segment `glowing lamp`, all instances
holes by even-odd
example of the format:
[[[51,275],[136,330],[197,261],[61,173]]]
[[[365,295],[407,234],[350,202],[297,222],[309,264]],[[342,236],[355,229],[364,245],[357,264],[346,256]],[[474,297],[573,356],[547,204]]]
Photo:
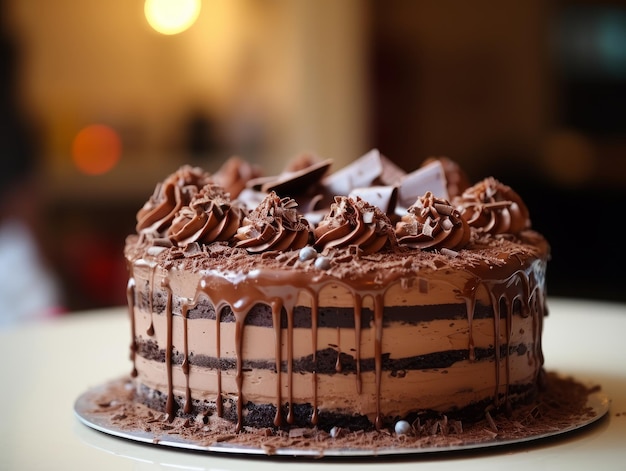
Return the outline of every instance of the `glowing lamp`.
[[[165,35],[172,35],[180,33],[186,30],[195,22],[199,15],[201,7],[201,0],[146,0],[144,6],[144,13],[149,24],[156,31]]]

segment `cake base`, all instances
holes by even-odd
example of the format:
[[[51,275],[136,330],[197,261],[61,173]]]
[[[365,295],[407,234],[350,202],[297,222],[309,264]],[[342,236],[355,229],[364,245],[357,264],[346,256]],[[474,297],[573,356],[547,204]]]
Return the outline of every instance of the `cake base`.
[[[547,386],[534,405],[518,409],[508,416],[501,414],[494,417],[488,415],[480,421],[466,424],[446,417],[413,423],[410,433],[398,435],[390,431],[349,431],[338,427],[331,433],[315,428],[293,428],[289,431],[281,430],[245,428],[238,434],[233,423],[215,416],[199,416],[194,419],[175,418],[171,423],[166,416],[134,401],[135,390],[129,378],[119,378],[87,391],[76,400],[74,409],[79,420],[89,427],[111,435],[139,442],[191,450],[232,454],[328,457],[380,456],[438,452],[448,452],[517,444],[562,435],[585,427],[601,419],[608,412],[610,401],[599,387],[588,387],[571,378],[564,378],[550,372],[546,376]]]

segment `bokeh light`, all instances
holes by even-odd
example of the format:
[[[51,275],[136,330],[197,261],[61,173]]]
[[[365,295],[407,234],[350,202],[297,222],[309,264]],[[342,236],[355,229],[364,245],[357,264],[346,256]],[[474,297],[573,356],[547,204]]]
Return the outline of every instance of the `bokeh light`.
[[[147,20],[151,27],[160,33],[167,35],[171,35],[180,33],[188,29],[196,20],[200,14],[201,4],[200,0],[146,0],[144,6],[144,12]]]
[[[71,151],[73,161],[76,167],[83,173],[91,175],[98,175],[106,173],[115,167],[121,157],[122,147],[121,139],[116,131],[109,126],[98,124],[83,127],[74,138]]]

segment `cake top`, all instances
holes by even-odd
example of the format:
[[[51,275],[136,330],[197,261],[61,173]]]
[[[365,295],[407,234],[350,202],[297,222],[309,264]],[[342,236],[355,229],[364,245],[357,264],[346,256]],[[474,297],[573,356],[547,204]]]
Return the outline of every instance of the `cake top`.
[[[355,272],[354,261],[358,259],[358,270],[363,274],[370,272],[417,270],[427,268],[482,266],[494,271],[509,258],[547,257],[549,249],[541,236],[532,230],[528,209],[519,195],[510,187],[492,177],[485,178],[472,186],[465,174],[456,163],[445,157],[427,159],[416,171],[406,173],[377,151],[372,150],[346,167],[331,173],[332,162],[303,155],[291,161],[283,172],[276,176],[264,177],[257,168],[236,157],[231,158],[213,175],[198,167],[184,165],[157,185],[153,194],[137,214],[137,236],[126,250],[131,259],[143,256],[148,247],[163,247],[151,251],[169,263],[184,264],[187,269],[202,269],[205,259],[219,259],[222,270],[239,270],[247,264],[249,269],[259,263],[270,268],[298,265],[300,269],[323,270],[341,278]]]

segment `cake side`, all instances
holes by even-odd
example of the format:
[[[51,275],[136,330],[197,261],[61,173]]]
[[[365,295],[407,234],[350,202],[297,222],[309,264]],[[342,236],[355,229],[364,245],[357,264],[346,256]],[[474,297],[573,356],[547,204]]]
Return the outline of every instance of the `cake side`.
[[[261,259],[243,252],[218,257],[209,250],[191,254],[173,248],[163,249],[155,256],[146,255],[133,261],[133,317],[139,378],[150,390],[166,392],[169,402],[166,412],[195,414],[198,408],[230,408],[230,416],[246,425],[317,425],[320,412],[329,424],[339,421],[381,424],[421,412],[457,413],[468,418],[482,414],[485,408],[530,399],[535,393],[542,362],[540,341],[544,302],[544,274],[548,248],[537,234],[527,233],[530,243],[502,240],[490,247],[481,247],[483,262],[468,269],[477,252],[463,251],[453,258],[444,255],[434,264],[432,258],[393,253],[384,254],[384,263],[377,257],[349,257],[345,250],[330,255],[333,270],[306,269],[315,262],[301,262],[295,253],[283,253],[281,258],[296,260],[291,266],[269,256]],[[247,417],[247,403],[265,410],[263,418]],[[238,257],[243,269],[223,271],[208,267],[231,266]],[[130,243],[128,253],[137,252],[138,239]],[[196,407],[184,406],[191,398],[202,401]],[[301,410],[296,421],[294,409]]]

